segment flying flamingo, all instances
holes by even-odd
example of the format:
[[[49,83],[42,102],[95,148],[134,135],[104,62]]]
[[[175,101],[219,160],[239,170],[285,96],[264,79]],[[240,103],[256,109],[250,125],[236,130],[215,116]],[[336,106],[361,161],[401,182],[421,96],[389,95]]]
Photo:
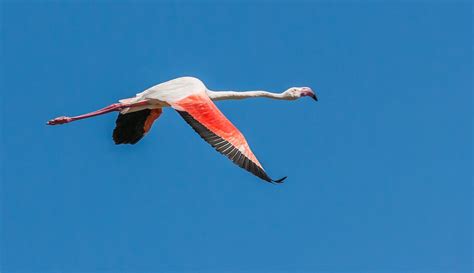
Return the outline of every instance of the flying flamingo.
[[[308,87],[292,87],[281,93],[274,93],[263,91],[248,91],[244,92],[226,91],[210,91],[201,80],[193,77],[180,77],[154,86],[138,94],[134,97],[119,100],[119,102],[93,112],[73,117],[61,116],[47,122],[48,125],[58,125],[115,111],[120,112],[116,121],[116,126],[113,132],[113,139],[116,144],[135,144],[149,131],[153,123],[161,114],[164,107],[171,107],[176,110],[187,123],[207,142],[219,152],[241,167],[267,182],[282,183],[286,177],[274,180],[269,177],[251,150],[246,140],[242,134],[222,113],[212,101],[239,99],[262,97],[281,100],[295,100],[302,97],[308,96],[317,101],[315,93]]]

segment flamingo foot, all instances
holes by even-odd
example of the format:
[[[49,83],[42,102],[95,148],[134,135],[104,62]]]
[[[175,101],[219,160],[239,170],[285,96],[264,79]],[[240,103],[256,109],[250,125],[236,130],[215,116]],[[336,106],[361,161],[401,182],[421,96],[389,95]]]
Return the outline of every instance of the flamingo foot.
[[[47,121],[47,125],[56,125],[68,123],[72,121],[73,121],[73,119],[69,117],[63,116]]]

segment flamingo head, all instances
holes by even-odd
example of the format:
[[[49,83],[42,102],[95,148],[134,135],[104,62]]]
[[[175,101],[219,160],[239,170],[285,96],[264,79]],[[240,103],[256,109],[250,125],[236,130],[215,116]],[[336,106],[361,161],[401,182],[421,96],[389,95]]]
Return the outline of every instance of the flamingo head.
[[[304,97],[310,97],[314,99],[316,101],[318,101],[318,99],[314,91],[309,87],[294,87],[290,88],[284,92],[287,97],[292,100],[295,100]]]

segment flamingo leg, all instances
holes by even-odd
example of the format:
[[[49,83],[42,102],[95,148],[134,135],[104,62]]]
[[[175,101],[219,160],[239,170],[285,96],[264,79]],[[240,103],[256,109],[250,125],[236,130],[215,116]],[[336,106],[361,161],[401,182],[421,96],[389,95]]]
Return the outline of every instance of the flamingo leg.
[[[92,117],[96,116],[101,115],[115,111],[120,111],[126,108],[132,107],[149,105],[149,101],[140,101],[142,102],[130,103],[115,103],[106,107],[92,112],[77,116],[71,117],[64,116],[58,117],[48,121],[46,125],[56,125],[63,124],[78,120]]]

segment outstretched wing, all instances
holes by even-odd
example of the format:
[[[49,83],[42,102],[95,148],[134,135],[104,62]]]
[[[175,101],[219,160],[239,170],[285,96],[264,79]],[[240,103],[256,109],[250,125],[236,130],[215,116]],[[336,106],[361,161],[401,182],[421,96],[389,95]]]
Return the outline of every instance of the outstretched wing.
[[[246,140],[240,131],[227,119],[210,99],[205,94],[193,94],[179,101],[170,104],[196,132],[207,142],[219,152],[227,157],[236,164],[262,179],[269,182],[281,183],[286,177],[276,180],[271,179],[265,172],[263,168],[251,150]]]

